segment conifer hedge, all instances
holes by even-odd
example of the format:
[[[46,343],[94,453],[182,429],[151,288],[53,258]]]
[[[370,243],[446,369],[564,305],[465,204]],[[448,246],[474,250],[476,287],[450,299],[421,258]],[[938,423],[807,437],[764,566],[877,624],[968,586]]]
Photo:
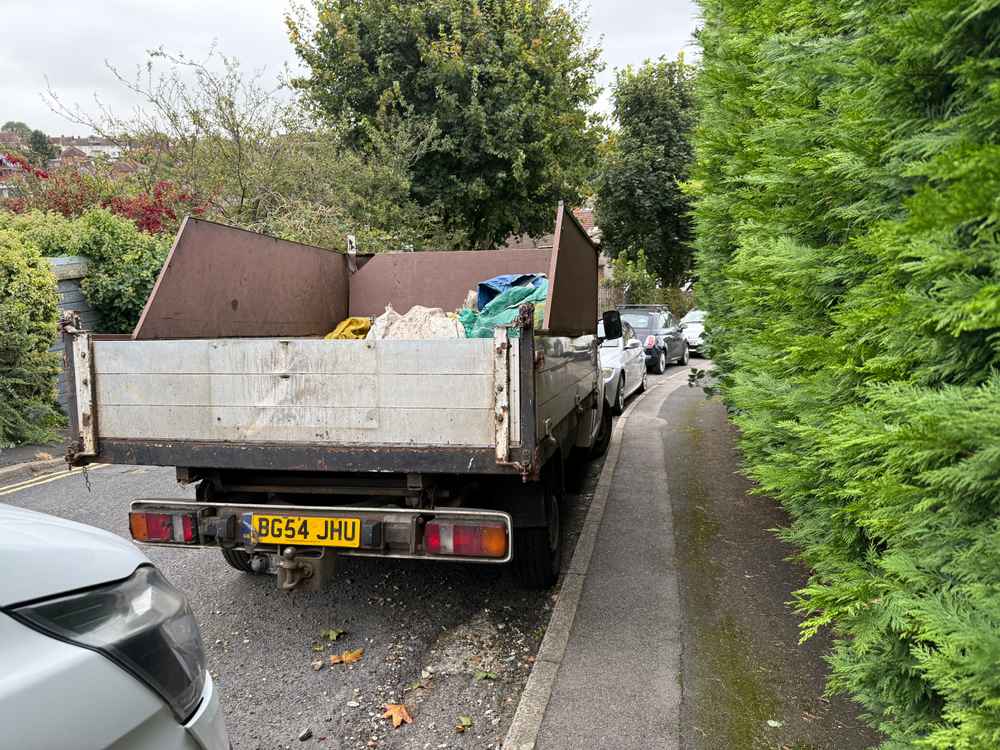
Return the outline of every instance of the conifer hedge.
[[[701,0],[704,17],[697,165],[690,188],[695,195],[700,300],[710,311],[709,334],[723,392],[740,426],[747,467],[764,491],[780,499],[795,519],[788,533],[814,572],[807,587],[798,594],[806,634],[829,624],[836,634],[830,687],[853,695],[887,737],[885,748],[1000,748],[1000,124],[1000,3],[995,0],[812,0]]]
[[[52,439],[61,418],[56,406],[56,385],[59,368],[59,357],[48,351],[55,337],[58,317],[58,298],[55,279],[47,263],[35,247],[22,242],[15,233],[0,228],[0,449],[22,442],[42,442]]]

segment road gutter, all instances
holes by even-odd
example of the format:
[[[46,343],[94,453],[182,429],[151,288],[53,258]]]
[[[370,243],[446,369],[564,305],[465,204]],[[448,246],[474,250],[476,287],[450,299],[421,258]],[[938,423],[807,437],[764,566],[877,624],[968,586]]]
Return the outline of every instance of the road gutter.
[[[558,671],[564,657],[603,517],[614,474],[621,452],[622,437],[631,411],[652,391],[676,380],[680,376],[688,377],[689,370],[685,369],[657,382],[633,400],[618,419],[613,432],[604,465],[569,567],[565,575],[546,631],[511,724],[502,745],[502,750],[534,750]]]

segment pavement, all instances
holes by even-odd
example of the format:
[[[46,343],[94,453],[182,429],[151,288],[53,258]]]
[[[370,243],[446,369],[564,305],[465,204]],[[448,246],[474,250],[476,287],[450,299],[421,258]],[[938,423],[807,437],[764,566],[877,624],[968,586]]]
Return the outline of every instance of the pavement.
[[[720,403],[687,386],[688,367],[648,378],[650,388],[620,418],[605,462],[592,462],[564,505],[564,570],[557,588],[549,592],[523,591],[503,571],[467,565],[352,559],[339,563],[337,586],[324,593],[278,592],[272,578],[243,575],[225,565],[217,551],[146,548],[145,552],[190,599],[201,628],[235,748],[473,748],[731,750],[860,750],[878,745],[878,738],[857,719],[859,708],[845,699],[824,696],[826,635],[798,645],[798,619],[787,605],[807,574],[772,530],[789,522],[777,503],[754,494],[741,473],[735,433]],[[191,489],[177,486],[171,468],[103,466],[84,473],[59,471],[26,479],[0,476],[0,501],[90,523],[127,537],[127,504],[136,497],[191,497]],[[382,717],[384,703],[405,702],[415,722],[393,731]],[[364,647],[362,662],[344,667],[312,666],[332,653]],[[348,631],[335,643],[323,642],[320,633],[329,627]],[[462,716],[473,725],[457,733]]]
[[[772,499],[751,495],[752,485],[741,473],[735,433],[719,400],[707,400],[700,389],[689,388],[683,370],[660,381],[624,415],[619,431],[620,452],[610,454],[603,473],[610,475],[606,499],[601,497],[601,480],[590,513],[603,504],[592,552],[570,566],[582,574],[582,586],[569,616],[560,611],[566,594],[565,584],[539,655],[550,675],[539,699],[531,677],[522,700],[540,703],[520,712],[535,717],[534,727],[516,717],[504,748],[511,750],[575,750],[581,748],[658,748],[662,750],[857,750],[878,746],[879,737],[859,720],[860,707],[843,698],[831,698],[823,694],[829,638],[823,635],[799,646],[798,619],[787,604],[806,579],[806,570],[792,560],[795,551],[775,537],[774,530],[790,520]],[[567,621],[568,634],[559,653],[546,653],[556,622]]]
[[[0,469],[26,469],[30,466],[37,466],[58,460],[63,460],[66,451],[65,447],[68,440],[68,431],[62,430],[53,442],[39,445],[23,445],[11,446],[0,444]]]

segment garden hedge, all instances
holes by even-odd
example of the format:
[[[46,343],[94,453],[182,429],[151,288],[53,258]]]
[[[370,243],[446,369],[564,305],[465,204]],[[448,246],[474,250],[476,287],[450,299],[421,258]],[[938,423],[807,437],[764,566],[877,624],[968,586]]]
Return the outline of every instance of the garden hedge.
[[[46,261],[34,246],[21,242],[16,233],[0,229],[0,448],[23,442],[45,442],[55,437],[54,429],[62,422],[56,406],[56,384],[60,366],[59,356],[48,352],[56,334],[58,317],[58,298],[55,280]]]
[[[697,165],[689,189],[694,194],[700,299],[710,310],[709,335],[723,393],[741,430],[748,472],[793,515],[789,535],[814,573],[797,598],[807,634],[827,625],[835,632],[830,688],[854,695],[886,737],[885,748],[1000,748],[1000,201],[1000,2],[993,0],[854,1],[701,0],[704,17]]]

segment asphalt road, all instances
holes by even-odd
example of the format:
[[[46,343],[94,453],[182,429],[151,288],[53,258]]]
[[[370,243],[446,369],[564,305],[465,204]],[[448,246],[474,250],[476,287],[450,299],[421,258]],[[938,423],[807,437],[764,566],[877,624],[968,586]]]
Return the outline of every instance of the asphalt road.
[[[209,657],[209,667],[219,686],[234,748],[425,748],[498,747],[510,723],[548,621],[556,593],[522,590],[506,572],[482,566],[385,560],[344,559],[340,561],[334,589],[321,593],[280,592],[271,576],[253,577],[230,569],[216,550],[174,550],[152,547],[144,550],[169,579],[187,593],[199,622]],[[108,466],[77,476],[55,479],[5,495],[0,485],[0,501],[87,523],[128,537],[127,510],[130,500],[143,497],[193,497],[193,490],[176,485],[172,468]],[[592,463],[564,503],[564,568],[568,564],[600,470],[600,461]],[[384,704],[405,702],[415,722],[395,731],[382,716]],[[363,647],[364,655],[355,665],[312,668],[331,654]],[[320,633],[330,628],[347,631],[334,643],[324,643]],[[472,719],[471,727],[460,733],[455,730],[462,716]],[[298,737],[308,730],[312,737],[302,742]]]

